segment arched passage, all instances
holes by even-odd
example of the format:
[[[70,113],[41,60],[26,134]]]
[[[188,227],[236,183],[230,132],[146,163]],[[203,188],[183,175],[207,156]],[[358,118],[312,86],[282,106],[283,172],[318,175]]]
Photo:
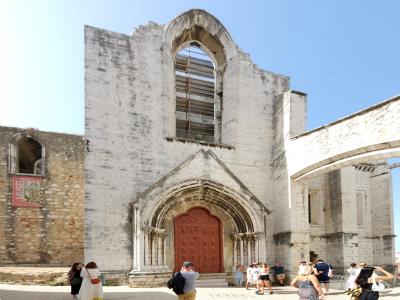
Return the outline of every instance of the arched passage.
[[[210,242],[205,239],[199,241],[202,237],[198,230],[206,229],[203,234],[207,235],[207,231],[216,233],[216,227],[206,228],[201,220],[189,230],[181,219],[185,220],[188,213],[198,212],[203,215],[203,221],[207,219],[219,224],[220,237],[216,236],[210,237],[218,255],[207,254],[203,259],[217,263],[217,267],[201,262],[201,255],[194,253],[193,260],[198,262],[205,272],[222,272],[229,271],[238,262],[245,264],[265,258],[264,236],[265,220],[266,211],[262,208],[247,200],[245,196],[231,190],[227,187],[211,181],[201,180],[190,180],[166,189],[158,195],[147,194],[145,198],[133,204],[132,222],[134,227],[134,261],[136,268],[151,267],[165,270],[175,268],[182,263],[182,255],[186,257],[179,247],[182,241],[180,234],[192,233],[190,239],[194,241],[198,247]],[[148,253],[141,262],[140,252]]]

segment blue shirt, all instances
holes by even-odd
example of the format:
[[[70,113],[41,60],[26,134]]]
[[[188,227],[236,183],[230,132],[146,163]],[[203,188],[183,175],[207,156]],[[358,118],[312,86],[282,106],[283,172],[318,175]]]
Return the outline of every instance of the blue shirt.
[[[322,274],[327,276],[329,271],[329,268],[333,269],[332,268],[328,263],[322,262],[318,262],[315,266],[318,272],[322,271]]]
[[[194,289],[195,287],[196,280],[199,276],[199,273],[197,272],[183,272],[181,271],[182,276],[185,278],[185,285],[183,290],[184,292],[188,292]]]

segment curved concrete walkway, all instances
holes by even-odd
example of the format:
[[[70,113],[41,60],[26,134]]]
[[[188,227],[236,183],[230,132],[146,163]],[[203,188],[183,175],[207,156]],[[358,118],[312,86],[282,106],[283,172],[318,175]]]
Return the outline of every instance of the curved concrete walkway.
[[[71,300],[69,293],[70,290],[68,286],[36,286],[0,284],[0,300],[7,300]],[[286,286],[284,287],[274,287],[274,295],[255,296],[254,289],[248,290],[231,287],[223,288],[198,288],[198,293],[197,300],[207,300],[211,299],[220,300],[244,299],[242,300],[257,299],[284,300],[297,300],[298,297],[294,288]],[[177,298],[174,293],[166,288],[131,288],[124,286],[116,287],[104,287],[105,295],[104,300],[176,300]],[[392,289],[388,289],[381,293],[380,298],[388,300],[400,299],[400,287]],[[337,300],[349,300],[349,297],[345,295],[340,291],[332,289],[326,299]]]

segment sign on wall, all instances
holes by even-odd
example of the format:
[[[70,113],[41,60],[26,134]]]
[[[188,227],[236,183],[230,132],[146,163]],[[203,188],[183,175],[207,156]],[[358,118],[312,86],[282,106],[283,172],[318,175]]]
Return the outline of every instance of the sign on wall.
[[[12,195],[12,207],[41,207],[41,203],[43,198],[44,188],[42,183],[42,179],[40,177],[28,176],[21,176],[15,175],[17,176],[13,176]]]

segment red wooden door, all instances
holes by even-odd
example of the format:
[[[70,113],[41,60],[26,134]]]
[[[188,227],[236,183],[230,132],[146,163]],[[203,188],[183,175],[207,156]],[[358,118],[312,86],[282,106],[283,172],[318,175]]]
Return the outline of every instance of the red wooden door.
[[[175,269],[179,270],[184,261],[191,261],[195,265],[196,271],[206,273],[214,273],[221,272],[221,231],[220,222],[218,218],[211,215],[206,209],[199,207],[191,208],[187,213],[177,216],[175,223]]]

